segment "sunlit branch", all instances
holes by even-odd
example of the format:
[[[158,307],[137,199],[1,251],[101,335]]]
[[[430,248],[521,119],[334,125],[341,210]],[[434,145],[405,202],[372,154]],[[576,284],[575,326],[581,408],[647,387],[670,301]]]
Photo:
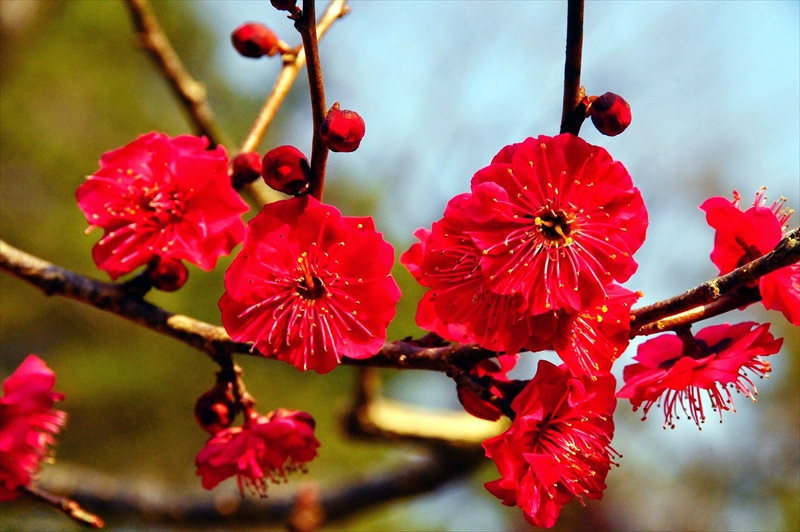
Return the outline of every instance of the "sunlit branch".
[[[761,277],[779,269],[800,261],[800,226],[792,231],[769,253],[724,275],[706,282],[678,296],[633,310],[631,314],[631,337],[666,330],[662,322],[662,329],[657,329],[656,323],[714,302],[735,289],[754,282]],[[722,313],[724,307],[719,305],[710,309],[695,311],[697,320],[677,324],[684,325]],[[728,304],[732,305],[729,310],[754,302],[753,295],[741,290],[740,295],[741,299],[731,298]]]
[[[303,12],[295,23],[295,27],[301,34],[307,57],[307,68],[309,84],[313,125],[312,152],[310,162],[311,171],[308,194],[321,201],[323,190],[328,149],[324,143],[320,134],[320,127],[327,112],[318,46],[315,12],[315,0],[303,0]]]
[[[585,106],[581,103],[584,96],[580,82],[582,59],[584,8],[584,0],[568,0],[566,51],[562,114],[560,132],[577,135],[585,118]]]
[[[94,529],[102,529],[105,525],[104,521],[96,515],[83,509],[78,503],[69,498],[53,494],[33,485],[29,485],[21,489],[30,496],[55,508],[79,524]]]
[[[198,134],[207,136],[212,147],[219,145],[230,145],[218,125],[207,99],[205,86],[191,77],[161,27],[147,0],[123,0],[128,8],[136,33],[136,43],[146,51],[169,84],[173,92],[183,105]]]
[[[444,410],[434,411],[429,408],[417,407],[384,398],[380,394],[380,380],[374,368],[360,368],[355,386],[354,403],[343,418],[344,427],[348,434],[359,438],[408,441],[444,447],[453,447],[479,450],[483,441],[498,434],[507,426],[503,423],[479,419],[465,412]],[[474,392],[483,396],[479,390]]]

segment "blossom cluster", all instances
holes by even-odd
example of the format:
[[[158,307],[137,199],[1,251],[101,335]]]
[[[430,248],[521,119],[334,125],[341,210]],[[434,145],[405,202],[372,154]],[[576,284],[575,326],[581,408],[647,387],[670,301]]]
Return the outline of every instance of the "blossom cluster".
[[[287,474],[297,470],[304,470],[305,464],[316,456],[319,443],[314,435],[315,421],[310,415],[304,412],[279,409],[264,416],[252,411],[248,412],[243,426],[226,428],[216,433],[196,456],[197,475],[201,476],[202,486],[210,490],[225,479],[235,476],[240,491],[243,495],[246,488],[266,498],[267,482],[278,483],[286,479]]]
[[[575,497],[602,498],[605,476],[611,464],[615,381],[609,370],[628,345],[631,307],[641,296],[620,286],[637,270],[633,255],[644,241],[648,218],[642,198],[623,165],[613,160],[606,151],[567,133],[553,137],[542,136],[504,147],[487,166],[473,175],[470,192],[455,197],[448,203],[442,219],[415,234],[419,240],[400,259],[420,284],[430,289],[418,305],[417,324],[449,340],[470,343],[510,356],[522,351],[554,349],[565,363],[559,367],[541,361],[536,375],[510,405],[516,416],[509,431],[483,443],[488,456],[496,462],[502,478],[485,486],[505,504],[521,506],[529,523],[545,527],[553,526],[563,504]],[[498,413],[461,389],[458,395],[470,413],[495,420]],[[494,371],[495,383],[507,380],[502,372]],[[477,367],[477,377],[488,369]]]
[[[611,368],[629,345],[631,309],[643,294],[621,287],[638,268],[633,256],[644,242],[649,218],[641,196],[624,166],[604,150],[568,133],[553,137],[541,136],[505,147],[472,178],[470,191],[450,199],[440,220],[414,234],[418,240],[399,259],[426,291],[417,309],[416,324],[446,340],[477,345],[498,355],[475,364],[469,371],[493,395],[511,406],[504,411],[459,382],[458,396],[468,413],[495,421],[505,412],[513,418],[509,430],[483,443],[487,456],[496,462],[501,477],[485,486],[506,505],[518,505],[533,526],[552,527],[567,501],[602,498],[606,477],[617,453],[611,446],[617,397],[648,413],[656,403],[663,407],[665,426],[673,426],[680,409],[700,426],[706,417],[703,395],[717,412],[733,409],[733,391],[753,398],[757,392],[752,377],[765,377],[771,366],[762,357],[777,353],[783,341],[755,322],[711,326],[694,334],[687,328],[643,342],[619,392]],[[222,322],[232,340],[250,343],[252,351],[290,363],[302,371],[330,372],[345,359],[367,359],[381,350],[401,292],[391,275],[395,253],[368,217],[350,217],[310,196],[310,164],[298,149],[284,145],[267,153],[258,169],[258,154],[239,154],[229,176],[224,148],[209,149],[206,139],[151,133],[103,156],[99,171],[78,188],[77,199],[89,223],[106,231],[93,250],[94,262],[114,279],[144,265],[154,286],[179,288],[186,279],[182,260],[207,269],[240,242],[244,243],[225,274],[225,291],[219,302]],[[207,490],[234,476],[240,488],[265,496],[268,482],[279,482],[317,456],[314,419],[308,413],[278,409],[265,416],[257,413],[232,382],[222,379],[199,399],[195,411],[200,425],[212,435],[196,458],[197,472]],[[790,213],[780,201],[767,208],[762,191],[751,208],[742,213],[738,199],[711,198],[701,206],[717,233],[711,258],[723,275],[771,251],[781,239]],[[800,323],[800,265],[794,264],[760,278],[756,287],[766,308],[780,310],[794,325]],[[265,205],[245,226],[240,218],[247,207],[233,191],[260,175],[273,187],[295,197]],[[512,381],[508,376],[523,351],[554,350],[563,363],[559,366],[541,360],[531,381]],[[42,441],[57,430],[64,419],[50,413]],[[46,444],[29,454],[38,463]],[[231,426],[239,411],[245,416],[241,426]]]
[[[20,488],[28,486],[38,471],[39,463],[49,455],[51,446],[55,443],[54,437],[66,423],[66,413],[52,409],[54,403],[64,398],[63,394],[52,392],[55,381],[55,375],[39,357],[30,354],[11,376],[3,381],[0,402],[0,501],[12,500],[16,498]]]

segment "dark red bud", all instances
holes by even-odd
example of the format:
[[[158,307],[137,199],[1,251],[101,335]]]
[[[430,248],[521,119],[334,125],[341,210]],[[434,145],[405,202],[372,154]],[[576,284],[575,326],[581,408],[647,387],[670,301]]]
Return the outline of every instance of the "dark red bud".
[[[330,109],[320,127],[320,135],[328,149],[335,152],[350,152],[354,151],[358,148],[365,133],[365,125],[364,121],[356,112],[348,110],[341,110],[337,101]]]
[[[231,426],[235,418],[237,410],[230,383],[218,383],[212,388],[200,396],[197,401],[195,406],[194,413],[198,423],[202,429],[212,434],[214,434]]]
[[[241,190],[244,186],[258,179],[261,175],[261,158],[259,154],[254,152],[240,153],[234,158],[232,166],[231,182],[234,190]]]
[[[171,258],[161,258],[155,266],[148,270],[148,277],[153,287],[159,290],[170,292],[175,291],[182,287],[188,279],[189,272],[186,266],[179,260]]]
[[[630,125],[632,117],[630,105],[620,96],[610,92],[608,92],[591,100],[589,111],[592,121],[597,129],[603,134],[609,136],[615,136],[621,133]]]
[[[251,58],[259,58],[266,55],[271,57],[277,53],[286,51],[285,47],[274,33],[267,27],[259,23],[249,22],[238,27],[231,35],[231,39],[234,47],[241,55]]]
[[[282,10],[292,12],[296,10],[296,4],[297,0],[270,0],[273,7],[279,10]]]
[[[310,168],[308,160],[298,149],[292,146],[287,145],[278,147],[266,153],[263,159],[261,173],[267,185],[276,190],[291,195],[297,195],[308,187],[310,176]]]
[[[458,399],[466,411],[470,414],[481,419],[492,421],[497,421],[502,415],[502,411],[492,404],[482,400],[478,395],[459,384],[457,387],[457,395]]]

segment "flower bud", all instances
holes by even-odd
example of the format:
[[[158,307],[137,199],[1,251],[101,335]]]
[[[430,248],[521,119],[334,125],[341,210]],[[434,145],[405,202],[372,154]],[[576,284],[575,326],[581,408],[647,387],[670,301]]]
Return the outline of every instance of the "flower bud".
[[[615,136],[621,133],[630,125],[632,117],[630,105],[620,96],[611,92],[607,92],[601,96],[589,99],[591,100],[589,111],[592,121],[600,133],[609,136]]]
[[[320,135],[328,149],[335,152],[350,152],[354,151],[358,148],[365,133],[365,125],[364,121],[358,114],[353,111],[347,110],[341,110],[338,101],[330,109],[320,127]]]
[[[297,195],[308,187],[310,176],[310,168],[309,163],[303,153],[293,146],[285,145],[276,148],[266,153],[263,159],[261,173],[267,185],[276,190],[291,195]]]
[[[182,287],[188,279],[189,272],[187,268],[180,260],[172,258],[160,258],[155,266],[148,269],[148,277],[153,287],[159,290],[170,292],[175,291]]]
[[[279,52],[286,52],[285,46],[269,28],[259,23],[251,22],[240,25],[231,35],[231,38],[234,48],[243,56],[251,58],[259,58],[265,55],[272,56]]]
[[[261,157],[256,152],[248,152],[237,155],[234,159],[232,165],[231,181],[232,185],[235,190],[241,190],[244,186],[258,179],[261,175]]]
[[[292,12],[296,10],[296,4],[297,0],[270,0],[272,6],[278,10],[282,10]]]
[[[214,387],[207,391],[199,397],[196,403],[194,413],[198,423],[202,429],[208,432],[212,435],[231,426],[235,418],[237,409],[232,390],[232,383],[218,382]]]

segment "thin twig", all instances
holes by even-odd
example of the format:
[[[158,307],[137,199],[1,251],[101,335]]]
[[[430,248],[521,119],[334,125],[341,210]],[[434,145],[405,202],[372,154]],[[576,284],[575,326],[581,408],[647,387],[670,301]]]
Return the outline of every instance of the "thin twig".
[[[254,122],[247,136],[239,148],[239,153],[251,152],[257,149],[278,111],[285,100],[301,69],[305,66],[306,56],[305,50],[301,48],[294,54],[284,54],[283,59],[283,66],[280,72],[271,92],[265,101]],[[335,21],[349,12],[349,8],[345,4],[346,0],[332,0],[328,6],[325,12],[316,25],[316,31],[317,39],[321,39]],[[261,180],[256,180],[248,185],[248,190],[259,204],[263,205],[280,199],[284,197],[270,188]]]
[[[320,136],[320,127],[327,112],[317,38],[315,11],[315,0],[303,0],[303,10],[301,15],[295,23],[295,27],[301,35],[306,53],[313,124],[312,152],[310,162],[310,178],[308,194],[321,201],[324,182],[328,149]]]
[[[566,52],[562,114],[560,132],[578,135],[580,128],[585,117],[585,108],[581,102],[583,97],[580,83],[582,58],[584,6],[584,0],[568,0]]]
[[[22,488],[27,494],[55,508],[79,524],[94,529],[102,529],[105,525],[104,521],[96,515],[83,509],[77,502],[66,497],[56,495],[32,485]]]
[[[191,77],[161,27],[147,0],[124,0],[129,10],[136,33],[136,43],[146,51],[157,66],[177,97],[183,105],[198,135],[204,135],[208,138],[212,148],[218,145],[230,146],[218,125],[207,99],[205,86]]]
[[[260,143],[289,92],[300,71],[306,63],[306,52],[302,49],[295,55],[284,55],[284,63],[281,71],[270,94],[267,98],[256,118],[247,136],[239,149],[239,153],[255,151]],[[349,9],[345,4],[345,0],[333,0],[329,5],[316,26],[317,39],[321,39],[332,25],[334,21],[348,13]]]
[[[631,337],[654,332],[640,332],[648,325],[711,303],[737,288],[754,282],[761,277],[779,269],[800,261],[800,227],[797,227],[781,240],[773,251],[727,274],[706,282],[678,296],[633,310],[631,314]],[[753,302],[743,298],[734,308]]]

